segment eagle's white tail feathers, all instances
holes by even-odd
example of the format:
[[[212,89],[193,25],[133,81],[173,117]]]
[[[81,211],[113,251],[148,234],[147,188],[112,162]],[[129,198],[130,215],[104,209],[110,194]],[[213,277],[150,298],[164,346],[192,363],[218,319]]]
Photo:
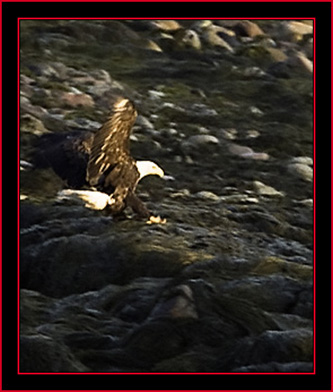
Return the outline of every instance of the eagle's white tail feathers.
[[[96,191],[74,190],[66,189],[59,192],[57,196],[57,200],[62,202],[65,201],[75,203],[82,204],[86,207],[95,210],[103,210],[109,203],[110,196],[108,194]]]

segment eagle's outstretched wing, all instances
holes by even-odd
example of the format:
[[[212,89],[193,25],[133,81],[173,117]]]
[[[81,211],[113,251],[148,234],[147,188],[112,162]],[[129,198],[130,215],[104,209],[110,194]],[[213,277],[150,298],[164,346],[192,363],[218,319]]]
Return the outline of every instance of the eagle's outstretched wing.
[[[131,130],[137,117],[137,113],[132,102],[127,99],[120,98],[113,106],[111,115],[104,125],[95,134],[88,163],[86,179],[90,185],[95,186],[108,179],[108,188],[111,184],[115,188],[117,185],[117,171],[123,172],[123,166],[131,166],[135,164],[129,153],[129,139]]]

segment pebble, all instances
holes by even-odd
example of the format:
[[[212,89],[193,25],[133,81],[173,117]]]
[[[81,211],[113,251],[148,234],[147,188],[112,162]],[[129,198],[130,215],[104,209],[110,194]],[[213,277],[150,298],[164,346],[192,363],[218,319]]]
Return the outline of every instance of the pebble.
[[[267,52],[269,53],[272,60],[276,62],[282,62],[287,60],[288,58],[288,56],[280,49],[269,47],[270,48],[266,48]]]
[[[41,120],[27,113],[21,117],[20,128],[22,132],[28,132],[39,136],[49,132],[50,131],[46,128]]]
[[[48,129],[55,132],[61,131],[60,132],[64,130],[64,114],[52,114],[47,112],[43,117],[43,122],[47,129]]]
[[[247,204],[245,203],[254,204],[258,204],[259,202],[258,198],[250,196],[246,194],[235,194],[237,195],[233,195],[221,196],[221,201],[232,204]]]
[[[248,20],[240,20],[234,27],[235,30],[241,35],[251,37],[251,38],[259,36],[264,36],[265,34],[261,28],[255,23]]]
[[[167,299],[157,304],[153,309],[148,319],[154,319],[160,317],[180,318],[184,318],[197,319],[198,317],[194,300],[193,293],[192,289],[187,284],[183,284],[173,288],[170,293],[166,293]]]
[[[74,120],[74,121],[80,128],[80,129],[89,131],[96,130],[100,128],[102,124],[96,121],[90,120],[87,118],[80,117],[76,117]]]
[[[90,74],[91,76],[99,81],[102,81],[108,84],[112,83],[112,80],[109,73],[106,70],[102,69],[95,69],[97,70],[93,70]]]
[[[260,67],[254,66],[256,67],[248,67],[243,70],[242,75],[247,78],[261,78],[265,76],[266,74],[265,70],[264,72]]]
[[[201,41],[197,32],[193,30],[189,29],[187,30],[182,30],[178,33],[176,34],[175,39],[178,47],[191,48],[197,50],[201,50],[202,46]]]
[[[29,162],[24,160],[20,160],[20,170],[26,170],[31,169],[35,166]]]
[[[39,119],[43,119],[45,115],[49,115],[46,109],[40,106],[36,105],[32,105],[29,99],[21,95],[20,100],[20,112],[21,114],[26,113],[28,113],[35,117]]]
[[[194,135],[190,137],[181,143],[181,147],[184,153],[186,154],[190,154],[196,152],[214,152],[220,143],[219,139],[212,135],[202,134],[197,134],[199,135]]]
[[[260,132],[256,130],[247,130],[246,133],[246,138],[249,139],[254,139],[260,136]]]
[[[300,157],[296,157],[292,158],[291,162],[294,163],[299,163],[304,164],[309,166],[313,166],[313,159],[312,157],[302,156],[298,156]]]
[[[237,139],[238,132],[237,129],[233,128],[229,128],[227,129],[223,129],[221,130],[221,134],[225,139],[229,140],[233,140]]]
[[[191,196],[191,194],[189,190],[187,189],[182,189],[177,191],[176,191],[170,194],[170,198],[186,198]]]
[[[305,199],[303,200],[298,201],[294,201],[295,203],[306,207],[313,208],[313,199]]]
[[[212,192],[208,191],[199,191],[201,192],[197,192],[194,196],[195,198],[203,200],[218,201],[222,200],[221,199],[221,197]]]
[[[204,29],[209,27],[213,25],[212,21],[210,20],[204,19],[202,20],[196,21],[192,24],[192,28],[198,32],[200,32]]]
[[[166,32],[173,32],[178,30],[182,28],[182,26],[175,20],[156,20],[152,22],[152,26],[156,27],[159,30]]]
[[[198,135],[194,135],[188,138],[187,141],[187,142],[193,146],[199,146],[208,144],[212,144],[216,145],[220,143],[217,137],[210,135],[204,134],[200,134]]]
[[[291,159],[291,163],[288,166],[288,168],[289,172],[308,182],[312,182],[313,178],[313,159],[312,157],[302,156],[298,156],[300,157],[295,157]]]
[[[39,63],[41,64],[36,64],[29,66],[29,69],[36,75],[40,77],[41,76],[46,77],[49,79],[57,79],[59,78],[59,74],[54,67],[49,64],[45,63]]]
[[[196,114],[194,115],[207,116],[217,116],[218,114],[216,110],[207,106],[207,105],[201,103],[197,103],[193,105],[192,106],[192,111]]]
[[[159,45],[155,42],[151,40],[148,40],[146,44],[145,46],[144,44],[144,48],[150,50],[158,52],[163,52],[163,51]]]
[[[165,97],[165,93],[161,91],[155,90],[149,90],[148,93],[149,97],[153,99],[160,99],[164,97]]]
[[[20,82],[21,86],[23,84],[35,84],[35,80],[34,79],[27,76],[23,74],[21,74],[20,77]]]
[[[170,137],[178,135],[178,133],[177,129],[173,128],[167,128],[163,129],[159,132],[165,135],[170,136]]]
[[[64,92],[61,96],[61,100],[64,105],[67,106],[74,108],[81,107],[87,107],[91,108],[95,106],[95,105],[94,101],[90,95],[84,93]]]
[[[254,106],[250,106],[249,109],[251,114],[255,115],[256,116],[260,117],[264,115],[264,112],[260,109]]]
[[[270,156],[266,153],[257,153],[252,150],[252,148],[246,146],[242,146],[237,144],[229,144],[228,148],[231,153],[240,157],[249,159],[258,160],[268,160]]]
[[[148,118],[142,115],[138,115],[138,116],[136,120],[136,125],[138,125],[143,128],[147,129],[154,130],[154,126]]]
[[[259,195],[266,196],[273,196],[283,197],[284,195],[284,193],[276,190],[276,189],[263,183],[259,181],[254,181],[253,184],[255,190]]]
[[[210,133],[210,130],[205,127],[199,127],[198,130],[200,133],[201,134],[206,134],[206,135]]]
[[[231,53],[235,52],[234,51],[234,50],[230,45],[225,39],[221,38],[220,33],[225,33],[225,29],[222,27],[215,26],[211,26],[206,29],[203,34],[203,38],[208,45],[214,47],[218,47],[226,50]]]
[[[312,34],[313,34],[313,25],[306,24],[298,21],[289,21],[284,23],[283,28],[283,32],[284,38],[288,39],[292,39],[294,41],[298,41],[302,39],[303,35]]]
[[[298,69],[299,70],[304,71],[310,74],[314,73],[313,72],[313,62],[306,57],[304,53],[300,52],[299,52],[294,55],[288,58],[287,63],[288,64]]]
[[[304,180],[308,182],[312,182],[313,180],[313,169],[309,166],[305,164],[301,163],[291,163],[293,164],[289,164],[288,167],[289,172]]]

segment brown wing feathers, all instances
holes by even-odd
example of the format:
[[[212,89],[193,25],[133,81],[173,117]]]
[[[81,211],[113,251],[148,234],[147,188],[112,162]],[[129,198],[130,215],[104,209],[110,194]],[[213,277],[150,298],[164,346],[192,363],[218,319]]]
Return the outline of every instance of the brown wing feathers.
[[[93,186],[97,185],[106,173],[108,171],[112,170],[118,164],[127,161],[125,160],[133,161],[129,154],[129,139],[131,130],[137,117],[137,113],[132,103],[128,100],[123,98],[114,103],[111,115],[104,125],[99,129],[95,135],[89,159],[87,170],[87,181]]]

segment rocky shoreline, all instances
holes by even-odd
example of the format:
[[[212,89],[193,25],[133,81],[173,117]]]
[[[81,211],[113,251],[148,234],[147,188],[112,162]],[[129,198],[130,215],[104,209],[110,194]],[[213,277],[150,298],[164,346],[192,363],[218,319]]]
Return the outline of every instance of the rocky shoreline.
[[[313,124],[312,101],[313,26],[310,20],[121,20],[60,20],[56,21],[26,20],[20,26],[21,95],[20,100],[20,280],[21,284],[20,305],[20,371],[28,372],[311,372],[313,368],[313,246]],[[117,222],[103,212],[89,210],[81,205],[63,203],[57,197],[58,192],[69,187],[51,168],[38,165],[39,143],[45,136],[97,130],[108,114],[110,101],[120,95],[133,99],[140,113],[130,140],[133,157],[157,161],[168,176],[168,182],[146,177],[139,186],[138,193],[154,213],[167,219],[166,225],[148,225],[132,218]]]

